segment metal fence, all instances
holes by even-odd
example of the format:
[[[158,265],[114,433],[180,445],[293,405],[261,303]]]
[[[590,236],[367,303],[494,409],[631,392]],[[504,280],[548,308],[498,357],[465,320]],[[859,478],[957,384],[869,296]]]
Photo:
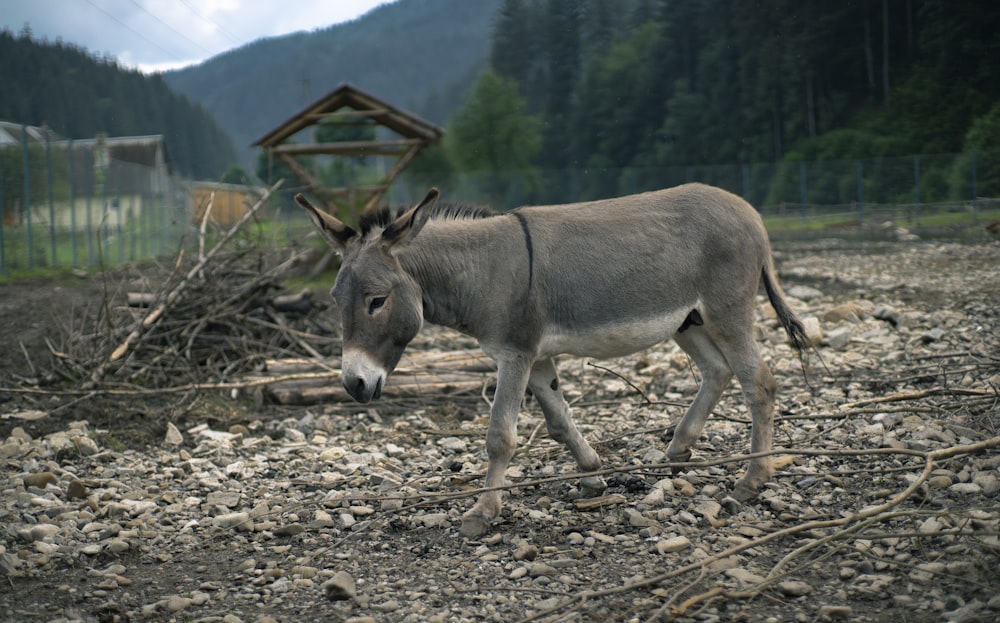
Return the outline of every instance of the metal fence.
[[[449,198],[485,203],[505,210],[523,204],[580,201],[644,191],[695,181],[716,185],[745,197],[760,210],[774,239],[803,239],[826,237],[862,239],[906,239],[913,236],[969,240],[989,239],[986,226],[1000,217],[1000,184],[1000,152],[860,160],[679,167],[635,167],[626,169],[517,171],[492,174],[443,175],[435,182]],[[168,174],[165,167],[138,164],[107,150],[95,149],[93,142],[55,141],[30,142],[26,139],[19,144],[0,145],[0,277],[71,268],[101,268],[129,261],[172,256],[195,224],[192,185]],[[283,244],[301,240],[308,226],[288,196],[272,202],[263,218],[273,221],[264,243]],[[394,203],[408,203],[424,195],[427,186],[411,177],[397,183],[388,199]]]
[[[167,174],[165,166],[150,166],[108,156],[108,150],[94,149],[93,144],[76,144],[72,141],[51,141],[0,146],[0,277],[56,269],[104,267],[128,261],[161,256],[174,252],[190,221],[190,191],[184,182]]]
[[[806,239],[829,237],[864,239],[906,238],[913,235],[971,241],[990,238],[984,226],[1000,217],[1000,152],[985,152],[862,159],[720,165],[522,171],[442,176],[441,186],[446,197],[489,204],[505,210],[520,205],[585,201],[670,187],[688,182],[700,182],[722,187],[745,198],[762,213],[773,238]],[[391,198],[407,203],[424,195],[427,188],[411,178]]]

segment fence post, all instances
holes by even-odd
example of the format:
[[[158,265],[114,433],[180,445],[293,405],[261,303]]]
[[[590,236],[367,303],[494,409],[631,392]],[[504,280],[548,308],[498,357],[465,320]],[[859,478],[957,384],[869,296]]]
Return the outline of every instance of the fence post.
[[[858,160],[856,166],[857,188],[858,209],[859,209],[858,215],[859,225],[862,231],[862,236],[863,238],[864,216],[864,202],[863,179],[863,164],[861,160]]]
[[[4,188],[4,171],[3,169],[4,159],[0,156],[0,274],[7,275],[5,241],[4,237],[5,217]]]
[[[919,221],[921,207],[920,186],[920,155],[913,155],[914,173],[914,186],[915,208],[915,215],[911,216],[910,225],[914,224],[914,221]]]
[[[118,263],[125,263],[125,240],[123,222],[124,207],[121,192],[121,175],[122,177],[121,164],[119,161],[113,161],[115,180],[115,200],[117,207],[117,224],[116,233],[118,241]]]
[[[33,250],[33,241],[31,215],[30,186],[30,161],[28,143],[28,134],[26,124],[22,124],[23,186],[23,207],[25,214],[27,261],[28,270],[34,267]]]
[[[742,173],[743,197],[749,202],[751,201],[750,192],[750,176],[749,165],[744,163],[741,167]]]
[[[971,152],[971,172],[972,194],[973,216],[974,220],[978,220],[978,200],[977,177],[977,152]]]
[[[71,253],[72,255],[71,264],[74,269],[78,267],[78,256],[77,227],[75,197],[75,185],[73,159],[73,148],[72,139],[67,140],[67,160],[68,186],[70,213],[70,225]]]
[[[807,174],[805,161],[799,161],[800,189],[801,217],[803,224],[807,221],[806,213],[808,201],[807,194]]]
[[[57,255],[56,232],[52,165],[50,136],[47,128],[45,128],[45,146],[46,174],[49,215],[49,235],[51,250],[51,267],[56,268],[58,264]]]
[[[93,227],[92,208],[92,202],[93,196],[96,191],[96,174],[94,173],[93,152],[90,152],[90,165],[89,170],[90,174],[89,179],[93,179],[94,183],[90,185],[90,190],[87,194],[85,201],[86,242],[87,244],[87,263],[88,267],[92,267],[96,264],[95,251],[95,244]]]

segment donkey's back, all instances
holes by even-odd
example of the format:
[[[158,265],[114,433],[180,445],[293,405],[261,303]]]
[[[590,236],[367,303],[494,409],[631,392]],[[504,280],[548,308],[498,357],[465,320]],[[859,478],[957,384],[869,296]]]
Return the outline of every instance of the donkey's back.
[[[674,336],[686,321],[712,324],[725,317],[727,323],[751,324],[753,300],[763,274],[771,269],[768,236],[758,213],[744,200],[724,190],[701,184],[688,184],[680,187],[617,198],[583,203],[522,208],[518,210],[530,234],[533,253],[532,281],[535,286],[531,312],[544,322],[539,353],[549,355],[564,353],[586,356],[614,356],[632,353]]]

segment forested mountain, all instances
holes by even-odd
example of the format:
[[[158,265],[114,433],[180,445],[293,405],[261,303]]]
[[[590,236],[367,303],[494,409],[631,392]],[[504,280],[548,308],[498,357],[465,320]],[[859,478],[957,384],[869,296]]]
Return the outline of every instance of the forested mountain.
[[[212,58],[201,65],[163,74],[168,84],[203,105],[233,137],[243,165],[250,169],[255,156],[249,145],[306,105],[336,88],[341,82],[349,82],[377,97],[442,125],[461,104],[461,97],[488,62],[492,24],[501,0],[401,0],[377,8],[356,20],[314,31],[261,40]]]
[[[16,35],[8,31],[0,32],[0,119],[30,125],[46,125],[59,135],[69,138],[92,138],[101,133],[111,136],[125,136],[161,134],[165,136],[170,164],[180,174],[195,178],[217,179],[236,159],[236,152],[228,135],[201,106],[172,91],[160,75],[148,76],[136,71],[124,69],[112,60],[97,58],[80,48],[62,43],[39,42],[32,39],[29,30]]]
[[[516,81],[530,111],[541,118],[543,130],[537,165],[543,169],[604,170],[618,168],[856,158],[1000,149],[1000,8],[984,0],[768,0],[503,0],[494,35],[490,64],[499,75]],[[613,176],[590,176],[588,196],[620,193],[627,185]],[[555,176],[544,185],[557,197],[564,194],[565,176]]]
[[[796,179],[799,162],[965,152],[1000,153],[1000,8],[984,0],[520,0],[396,0],[346,24],[254,42],[186,69],[148,77],[69,45],[34,42],[26,36],[0,32],[0,119],[48,126],[68,137],[165,133],[172,163],[185,175],[212,179],[235,161],[252,171],[256,157],[249,144],[302,108],[346,81],[450,129],[444,149],[424,156],[412,169],[439,180],[449,171],[504,167],[536,171],[521,176],[533,202],[602,196],[678,181],[662,177],[664,168],[779,162]],[[946,196],[953,158],[920,164],[927,198]],[[516,113],[517,141],[490,131],[475,117],[487,110],[496,115]],[[978,160],[980,194],[1000,194],[1000,158]],[[901,200],[882,191],[878,179],[868,174],[872,201]],[[810,186],[853,184],[850,173],[825,180],[810,176]],[[474,93],[493,100],[489,107],[469,100]],[[506,142],[503,153],[486,146],[491,142]],[[483,159],[477,149],[496,157]]]

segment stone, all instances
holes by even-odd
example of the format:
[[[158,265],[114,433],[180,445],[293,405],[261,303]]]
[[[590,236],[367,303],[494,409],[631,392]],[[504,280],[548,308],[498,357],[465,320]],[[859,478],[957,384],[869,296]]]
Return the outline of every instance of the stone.
[[[763,576],[754,573],[742,568],[737,567],[733,568],[725,569],[725,574],[741,583],[744,586],[750,586],[762,583],[766,580]]]
[[[217,505],[229,508],[234,508],[238,506],[241,499],[241,494],[237,491],[210,491],[206,497],[206,503],[213,507]]]
[[[88,493],[88,489],[80,480],[74,479],[69,484],[67,488],[67,496],[69,500],[86,499]]]
[[[673,483],[674,489],[681,495],[685,497],[690,497],[695,495],[696,491],[694,485],[682,478],[674,478]]]
[[[167,429],[164,438],[164,445],[171,446],[180,446],[184,441],[183,435],[177,427],[171,422],[167,422]]]
[[[656,550],[659,554],[674,553],[688,549],[691,545],[691,540],[684,536],[679,536],[660,540],[656,544]]]
[[[786,289],[786,294],[802,301],[810,301],[821,298],[824,296],[823,292],[813,287],[804,285],[794,285]]]
[[[421,515],[416,518],[421,523],[428,528],[438,528],[447,526],[449,523],[449,517],[447,513],[426,513],[428,514]]]
[[[972,482],[980,487],[983,495],[989,497],[995,497],[1000,490],[1000,480],[995,474],[987,472],[978,472],[973,477]]]
[[[824,605],[819,608],[819,615],[821,620],[826,621],[842,621],[849,620],[853,613],[853,608],[849,606],[844,606]]]
[[[812,586],[805,582],[794,580],[785,580],[778,584],[778,589],[784,594],[790,597],[798,597],[806,595],[812,592],[813,590]]]
[[[985,604],[975,599],[968,603],[952,611],[943,613],[943,615],[949,623],[977,623],[984,620],[982,611]]]
[[[98,444],[93,439],[88,436],[81,436],[83,435],[74,437],[72,441],[75,445],[79,453],[83,456],[92,456],[97,454],[100,450]]]
[[[532,544],[525,541],[521,541],[513,553],[514,560],[521,561],[534,561],[538,554],[538,548]]]
[[[248,512],[236,512],[217,516],[212,521],[213,525],[225,529],[235,529],[239,531],[250,531],[253,527],[253,523]]]
[[[38,542],[58,534],[60,530],[59,526],[52,524],[41,524],[20,530],[21,539],[27,542]]]
[[[826,322],[837,323],[847,321],[847,322],[856,323],[860,322],[866,315],[865,309],[856,303],[845,303],[830,308],[825,311],[822,318]]]
[[[327,598],[332,601],[341,601],[357,599],[356,584],[354,578],[345,571],[337,571],[334,576],[322,584],[323,589]]]
[[[837,327],[826,334],[825,339],[826,345],[836,350],[843,350],[851,343],[852,333],[850,327]]]
[[[879,305],[872,312],[872,316],[877,319],[885,321],[894,326],[900,326],[902,319],[901,313],[893,307],[885,305]]]
[[[647,517],[637,510],[633,508],[626,508],[625,513],[631,526],[640,528],[656,526],[660,523],[653,519]]]
[[[166,599],[163,605],[164,610],[171,613],[179,612],[187,608],[192,605],[193,601],[191,598],[183,597],[178,595],[174,595]]]
[[[551,565],[544,563],[534,563],[529,567],[529,571],[528,573],[530,577],[535,578],[544,576],[547,577],[557,575],[558,571]]]
[[[300,524],[295,523],[278,526],[272,532],[275,536],[286,537],[294,536],[302,533],[306,529]]]
[[[34,487],[43,489],[50,484],[58,484],[58,479],[54,473],[47,471],[42,472],[34,473],[25,475],[22,480],[25,487]]]
[[[802,318],[802,324],[805,331],[805,334],[810,344],[814,346],[819,346],[823,341],[823,331],[819,319],[814,316],[809,316]]]
[[[939,341],[944,337],[945,333],[944,329],[937,328],[928,330],[920,335],[920,339],[923,343],[928,344]]]
[[[982,487],[974,482],[961,482],[951,485],[948,489],[952,492],[963,495],[973,495],[982,493]]]

